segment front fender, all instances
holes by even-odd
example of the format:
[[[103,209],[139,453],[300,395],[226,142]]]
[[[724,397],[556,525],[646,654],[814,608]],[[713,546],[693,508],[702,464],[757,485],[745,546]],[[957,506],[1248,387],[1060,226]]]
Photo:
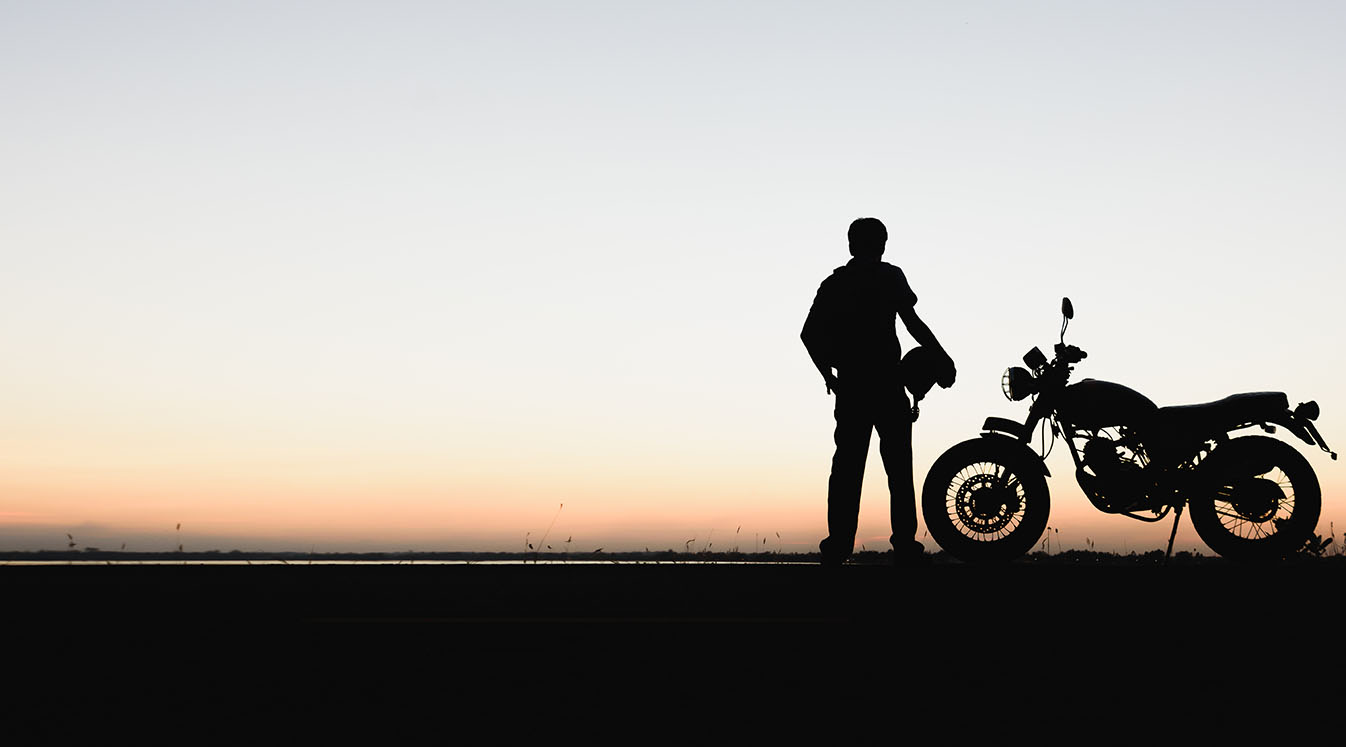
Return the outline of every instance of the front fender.
[[[1051,476],[1044,460],[1021,440],[1000,432],[988,431],[980,434],[982,438],[990,439],[1003,444],[1004,448],[1023,452],[1025,458],[1038,466],[1044,476]]]

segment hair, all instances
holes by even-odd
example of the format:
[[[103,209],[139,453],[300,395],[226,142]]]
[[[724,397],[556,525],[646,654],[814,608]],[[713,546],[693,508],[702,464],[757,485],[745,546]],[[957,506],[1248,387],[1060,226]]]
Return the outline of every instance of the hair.
[[[877,218],[868,217],[857,219],[851,223],[848,232],[848,237],[850,252],[853,256],[868,256],[877,257],[883,254],[888,236],[885,225]]]

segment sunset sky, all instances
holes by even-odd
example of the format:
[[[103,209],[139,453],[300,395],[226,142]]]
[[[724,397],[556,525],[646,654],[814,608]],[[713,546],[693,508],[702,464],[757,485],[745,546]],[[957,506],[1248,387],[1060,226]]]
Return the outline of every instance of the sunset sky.
[[[1077,308],[1067,339],[1090,352],[1078,374],[1125,383],[1165,406],[1266,389],[1320,402],[1322,435],[1338,450],[1346,443],[1346,292],[1346,4],[1338,2],[1093,2],[657,3],[653,2],[0,2],[0,464],[0,550],[63,549],[69,532],[80,545],[131,549],[518,550],[556,521],[546,542],[561,550],[724,547],[812,550],[824,534],[833,404],[797,336],[819,281],[847,259],[845,228],[856,216],[878,216],[891,232],[887,260],[906,270],[922,316],[958,362],[958,385],[929,395],[914,434],[917,484],[942,450],[975,434],[987,414],[1023,419],[1027,405],[1003,399],[999,376],[1029,348],[1054,343],[1064,294]],[[1050,456],[1054,536],[1067,547],[1161,548],[1170,528],[1097,513],[1075,484],[1064,444]],[[875,440],[866,480],[858,543],[887,550],[887,498]],[[1344,468],[1281,431],[1309,458],[1324,488],[1321,532],[1346,515]],[[1184,517],[1177,548],[1206,550]]]

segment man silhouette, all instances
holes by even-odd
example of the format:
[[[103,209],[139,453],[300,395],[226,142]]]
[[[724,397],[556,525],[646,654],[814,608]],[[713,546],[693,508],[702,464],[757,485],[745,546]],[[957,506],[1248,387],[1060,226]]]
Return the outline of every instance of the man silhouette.
[[[941,369],[936,377],[942,387],[952,386],[956,373],[954,364],[913,308],[917,299],[900,268],[881,261],[887,242],[887,228],[876,218],[859,218],[849,226],[848,237],[851,260],[821,283],[800,335],[829,392],[835,395],[835,450],[828,487],[828,537],[820,543],[823,564],[839,565],[850,556],[854,547],[863,474],[872,431],[879,431],[880,452],[888,479],[894,563],[915,562],[923,557],[924,547],[915,539],[916,511],[912,464],[912,410],[903,386],[900,370],[902,355],[894,324],[899,315],[915,341],[935,352]]]

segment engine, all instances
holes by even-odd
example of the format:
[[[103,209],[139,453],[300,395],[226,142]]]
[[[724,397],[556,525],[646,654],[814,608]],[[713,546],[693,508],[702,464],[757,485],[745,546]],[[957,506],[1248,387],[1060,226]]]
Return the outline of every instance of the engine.
[[[1117,513],[1146,508],[1149,482],[1145,473],[1145,459],[1138,446],[1134,450],[1130,444],[1129,434],[1124,429],[1114,438],[1104,430],[1084,435],[1085,440],[1082,452],[1083,469],[1077,470],[1077,479],[1082,488],[1098,509],[1111,513]]]

